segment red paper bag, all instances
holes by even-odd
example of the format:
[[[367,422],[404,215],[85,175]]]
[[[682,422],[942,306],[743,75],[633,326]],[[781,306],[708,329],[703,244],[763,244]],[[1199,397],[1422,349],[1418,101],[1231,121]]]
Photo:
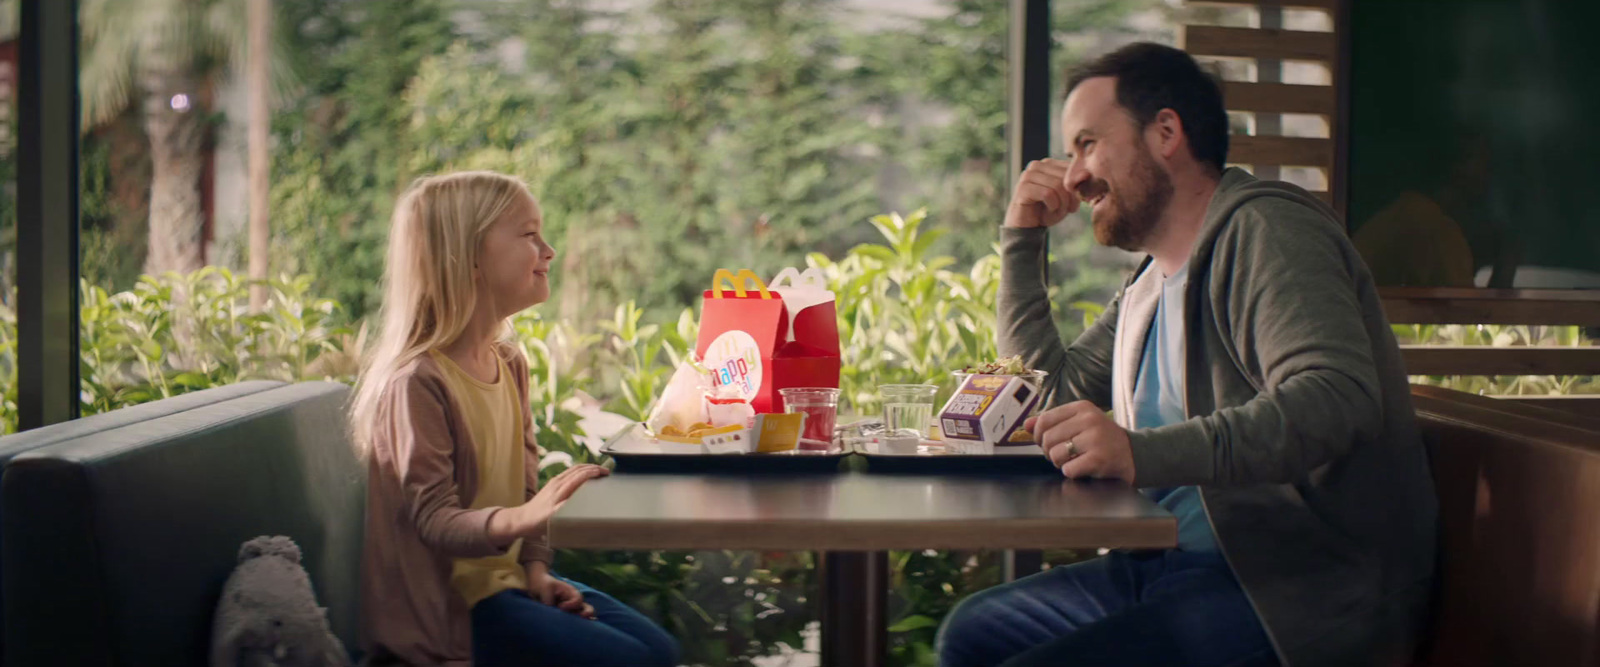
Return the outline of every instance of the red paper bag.
[[[773,292],[749,269],[736,273],[722,268],[716,272],[712,289],[705,292],[696,352],[712,375],[713,386],[733,385],[738,395],[749,399],[756,413],[784,412],[780,389],[794,387],[838,387],[840,367],[839,340],[834,302],[830,299],[803,309],[791,318],[783,298]]]

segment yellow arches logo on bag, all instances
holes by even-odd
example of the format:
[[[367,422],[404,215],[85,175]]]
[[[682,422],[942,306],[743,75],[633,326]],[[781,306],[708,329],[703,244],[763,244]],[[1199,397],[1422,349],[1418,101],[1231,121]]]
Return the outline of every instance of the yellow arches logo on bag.
[[[750,269],[741,269],[736,273],[729,269],[718,269],[714,274],[711,291],[714,298],[724,298],[723,282],[730,284],[737,298],[747,298],[748,294],[747,285],[754,284],[762,299],[769,299],[773,298],[765,282]]]
[[[719,269],[715,272],[711,288],[703,292],[700,326],[695,351],[714,378],[713,385],[735,387],[721,392],[747,398],[756,414],[785,412],[779,390],[789,387],[838,387],[840,360],[834,296],[827,288],[818,271],[808,275],[789,268],[769,283],[750,270]]]

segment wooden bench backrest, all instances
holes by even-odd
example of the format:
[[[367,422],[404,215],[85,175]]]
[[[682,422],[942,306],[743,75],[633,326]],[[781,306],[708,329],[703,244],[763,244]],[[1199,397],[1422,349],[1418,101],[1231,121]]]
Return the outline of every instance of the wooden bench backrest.
[[[1508,665],[1599,665],[1600,647],[1600,433],[1519,413],[1441,397],[1433,392],[1413,392],[1420,426],[1428,441],[1440,505],[1441,534],[1440,581],[1434,632],[1425,664],[1439,666]]]

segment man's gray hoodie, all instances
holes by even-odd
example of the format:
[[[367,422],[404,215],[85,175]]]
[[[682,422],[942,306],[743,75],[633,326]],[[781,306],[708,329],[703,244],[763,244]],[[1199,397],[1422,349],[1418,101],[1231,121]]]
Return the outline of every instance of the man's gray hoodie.
[[[1197,486],[1219,544],[1286,666],[1405,664],[1427,620],[1436,544],[1436,503],[1427,458],[1416,424],[1403,363],[1371,275],[1330,207],[1299,188],[1227,169],[1206,211],[1204,225],[1188,263],[1189,279],[1184,300],[1186,421],[1151,429],[1129,431],[1138,487]],[[999,298],[1000,351],[1019,355],[1055,380],[1051,405],[1085,399],[1114,412],[1119,423],[1130,428],[1133,384],[1161,291],[1159,272],[1138,270],[1094,325],[1065,347],[1052,321],[1047,291],[1047,229],[1002,229],[1003,280]]]

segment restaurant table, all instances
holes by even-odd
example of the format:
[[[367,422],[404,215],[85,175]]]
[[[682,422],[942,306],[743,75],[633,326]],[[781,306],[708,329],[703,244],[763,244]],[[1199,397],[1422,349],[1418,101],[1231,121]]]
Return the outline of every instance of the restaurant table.
[[[619,473],[586,483],[552,519],[552,540],[562,548],[630,550],[690,550],[713,549],[821,551],[823,666],[869,667],[882,664],[886,650],[887,556],[888,549],[994,549],[1167,548],[1177,545],[1176,518],[1120,481],[1075,481],[1044,475],[893,475],[848,472],[835,474],[763,475]]]

